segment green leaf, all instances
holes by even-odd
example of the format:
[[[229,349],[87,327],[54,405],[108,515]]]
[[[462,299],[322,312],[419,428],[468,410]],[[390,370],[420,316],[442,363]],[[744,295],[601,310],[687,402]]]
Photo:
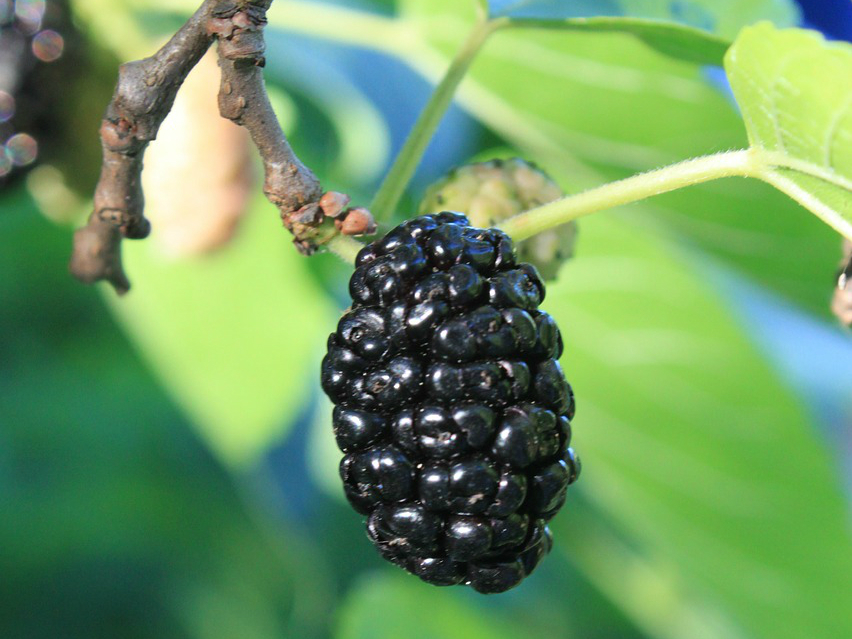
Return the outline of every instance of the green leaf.
[[[172,259],[163,254],[156,241],[156,233],[147,241],[124,243],[125,264],[135,283],[131,293],[119,299],[105,289],[105,294],[129,334],[172,395],[193,420],[214,451],[230,464],[248,463],[273,440],[283,436],[319,373],[309,362],[318,362],[324,341],[334,321],[334,309],[309,274],[304,259],[296,253],[269,203],[256,201],[234,241],[218,252],[200,257]]]
[[[777,639],[802,639],[815,636],[852,636],[852,613],[842,595],[852,589],[852,543],[845,500],[833,462],[792,392],[776,376],[722,300],[698,261],[655,234],[631,224],[627,216],[617,214],[587,219],[579,236],[578,259],[565,267],[556,283],[550,286],[544,308],[556,316],[563,330],[565,349],[562,364],[578,398],[574,445],[583,459],[583,475],[577,486],[622,532],[672,582],[702,595],[711,612],[700,626],[712,631],[716,615],[721,628],[744,628],[747,636]],[[641,612],[642,583],[631,591],[635,599],[623,599],[627,583],[637,575],[602,562],[608,572],[606,588],[628,607]],[[671,630],[698,621],[660,604],[672,620],[656,616],[659,637],[692,636]],[[572,517],[570,505],[554,522],[557,548],[564,529],[585,526]],[[584,561],[591,573],[601,562],[588,552]],[[701,636],[738,636],[734,630]],[[657,587],[652,577],[646,591]]]
[[[594,587],[620,606],[645,636],[657,639],[742,639],[749,636],[743,628],[714,598],[701,590],[693,581],[686,579],[680,567],[674,564],[672,557],[663,553],[652,553],[616,530],[600,511],[589,509],[582,499],[568,504],[573,519],[566,525],[554,524],[557,535],[555,550],[568,564],[576,567]]]
[[[375,574],[359,583],[352,589],[349,599],[343,603],[338,625],[337,639],[477,639],[506,639],[522,636],[520,628],[513,628],[504,623],[498,623],[459,597],[455,589],[439,588],[419,582],[416,578],[398,573],[391,575],[384,573]]]
[[[666,21],[639,18],[621,17],[589,17],[560,19],[512,18],[508,26],[585,31],[614,32],[629,33],[650,47],[671,57],[700,64],[720,64],[730,42],[726,39],[701,29]]]
[[[333,404],[318,386],[316,393],[319,398],[311,422],[308,445],[306,452],[308,467],[312,479],[320,489],[333,498],[339,499],[342,504],[346,502],[342,489],[338,469],[342,455],[336,443],[332,427]]]
[[[737,118],[725,105],[725,99],[705,83],[694,66],[657,55],[626,34],[537,30],[501,30],[494,34],[478,56],[456,99],[482,121],[513,141],[526,139],[526,146],[548,146],[551,155],[560,154],[568,160],[611,163],[632,172],[686,158],[698,146],[725,144],[742,138],[736,133]],[[441,72],[469,31],[471,21],[459,15],[455,4],[446,0],[431,2],[408,0],[404,17],[416,23],[426,42],[437,56],[431,60],[419,53],[421,47],[411,46],[407,59],[418,68]],[[591,177],[588,167],[579,176]]]
[[[795,3],[783,0],[681,0],[673,2],[669,0],[583,0],[568,3],[561,0],[490,0],[491,13],[495,16],[503,16],[559,20],[564,19],[601,16],[627,18],[632,17],[672,22],[715,33],[728,38],[734,38],[742,26],[760,19],[770,19],[776,23],[792,24],[798,21],[799,13]]]
[[[747,146],[741,119],[724,95],[709,85],[695,66],[660,56],[625,34],[504,30],[496,33],[480,54],[456,96],[460,105],[553,175],[569,193],[692,157]],[[799,206],[758,181],[727,180],[660,196],[632,209],[643,224],[659,225],[660,220],[686,242],[695,244],[805,307],[828,316],[825,283],[837,267],[837,237],[829,228],[802,214]],[[470,26],[459,19],[457,5],[437,0],[432,3],[410,0],[405,18],[418,21],[422,33],[435,53],[427,57],[416,43],[394,51],[413,66],[436,79]],[[742,2],[748,17],[758,17],[762,2]]]
[[[3,496],[3,516],[0,520],[1,634],[7,637],[109,637],[210,639],[229,638],[274,639],[327,637],[325,624],[335,605],[334,580],[314,534],[305,540],[281,520],[280,511],[271,519],[248,504],[246,483],[237,485],[203,447],[92,290],[70,277],[66,267],[72,231],[44,220],[19,184],[0,191],[0,285],[2,341],[0,411],[0,492]],[[49,615],[32,614],[44,606],[46,587],[51,595]],[[93,585],[81,597],[81,584]]]
[[[344,180],[357,184],[369,183],[377,178],[387,162],[390,142],[387,124],[374,104],[349,77],[321,57],[304,54],[302,59],[294,60],[292,48],[284,34],[270,30],[267,34],[267,62],[265,74],[268,83],[274,83],[304,96],[328,119],[329,128],[333,129],[336,153],[327,161],[329,165],[324,180]],[[296,72],[286,70],[288,64],[298,64],[300,70]],[[299,131],[282,127],[289,138]],[[311,127],[312,138],[316,139],[318,132]]]
[[[827,42],[818,33],[799,29],[779,30],[767,22],[743,30],[726,56],[725,66],[736,100],[740,107],[758,167],[757,175],[805,206],[837,231],[852,239],[852,45],[846,42]]]
[[[741,27],[762,18],[769,18],[779,24],[789,25],[797,23],[798,13],[793,3],[774,0],[764,0],[755,2],[692,0],[673,2],[669,0],[654,0],[638,2],[634,0],[612,0],[605,2],[586,0],[568,3],[555,0],[490,0],[490,16],[496,19],[508,19],[508,25],[556,29],[630,33],[657,51],[676,58],[704,64],[721,64],[725,52]]]

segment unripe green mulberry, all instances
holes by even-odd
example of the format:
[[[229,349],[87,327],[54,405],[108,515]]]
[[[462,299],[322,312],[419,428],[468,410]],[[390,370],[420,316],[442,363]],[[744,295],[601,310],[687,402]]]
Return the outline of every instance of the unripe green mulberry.
[[[528,209],[556,200],[564,195],[558,185],[542,171],[532,164],[518,158],[498,159],[458,167],[429,188],[420,206],[420,214],[428,214],[447,209],[465,212],[474,227],[489,228]],[[576,222],[571,222],[518,243],[517,247],[519,260],[534,264],[545,279],[554,279],[563,262],[572,256],[576,233]]]

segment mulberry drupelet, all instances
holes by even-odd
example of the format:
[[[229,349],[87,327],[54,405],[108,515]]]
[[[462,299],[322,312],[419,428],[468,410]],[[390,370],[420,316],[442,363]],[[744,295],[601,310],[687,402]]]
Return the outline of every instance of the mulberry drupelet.
[[[333,426],[338,445],[345,455],[339,466],[347,499],[358,512],[367,516],[367,534],[385,558],[435,585],[467,584],[482,593],[504,592],[521,582],[552,548],[548,522],[564,504],[567,486],[576,479],[581,466],[570,445],[574,398],[557,360],[562,352],[562,338],[553,318],[538,309],[546,291],[534,266],[516,263],[511,239],[498,229],[474,229],[461,213],[444,212],[411,219],[360,251],[349,287],[354,302],[330,337],[322,368],[322,386],[334,403]]]

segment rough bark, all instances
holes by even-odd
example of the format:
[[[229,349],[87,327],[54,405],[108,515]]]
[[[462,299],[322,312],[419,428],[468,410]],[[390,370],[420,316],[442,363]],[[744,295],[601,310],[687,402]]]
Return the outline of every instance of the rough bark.
[[[267,97],[262,72],[265,61],[263,30],[271,0],[206,0],[171,39],[153,56],[122,65],[114,95],[107,109],[100,131],[103,150],[102,170],[94,198],[94,209],[86,225],[75,233],[70,269],[74,276],[87,284],[106,279],[121,294],[131,287],[121,265],[121,240],[126,239],[143,239],[150,233],[150,224],[143,214],[144,200],[141,184],[144,152],[172,107],[178,90],[190,71],[216,39],[222,77],[219,98],[220,113],[248,130],[262,158],[265,175],[264,193],[278,208],[285,225],[294,233],[296,246],[304,253],[309,254],[340,231],[340,222],[350,211],[321,206],[322,189],[316,177],[296,156],[287,141]]]

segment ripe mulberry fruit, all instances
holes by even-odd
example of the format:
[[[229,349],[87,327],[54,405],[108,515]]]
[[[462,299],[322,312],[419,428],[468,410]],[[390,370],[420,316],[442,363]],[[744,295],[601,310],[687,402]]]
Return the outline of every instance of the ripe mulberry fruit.
[[[322,368],[322,386],[334,403],[333,431],[344,456],[339,466],[345,494],[354,509],[367,517],[367,535],[385,558],[435,585],[467,584],[482,593],[498,593],[513,587],[530,574],[553,546],[547,523],[564,504],[567,486],[575,480],[581,466],[570,445],[574,398],[557,360],[562,352],[562,339],[553,317],[537,309],[546,292],[535,267],[517,262],[510,238],[499,230],[474,228],[460,213],[446,212],[411,219],[360,251],[349,287],[354,302],[330,337]]]
[[[465,212],[473,226],[491,227],[526,210],[551,202],[563,196],[563,191],[549,176],[536,166],[520,158],[492,160],[458,167],[430,187],[420,205],[420,212],[426,214],[446,209]],[[546,231],[518,243],[517,249],[520,260],[534,265],[546,281],[554,279],[563,263],[572,257],[577,233],[577,222],[571,222]]]

